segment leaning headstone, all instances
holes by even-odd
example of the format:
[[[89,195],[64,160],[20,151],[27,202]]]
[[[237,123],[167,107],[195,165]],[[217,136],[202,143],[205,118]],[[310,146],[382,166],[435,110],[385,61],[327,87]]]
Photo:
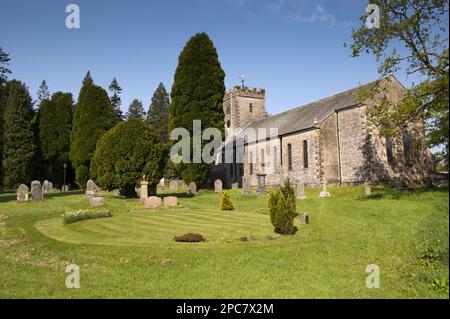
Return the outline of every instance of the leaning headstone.
[[[146,181],[141,181],[140,184],[140,197],[141,205],[144,202],[145,198],[149,197],[148,196],[148,182]]]
[[[221,193],[222,191],[222,181],[220,179],[216,179],[214,183],[215,194],[216,193]]]
[[[306,198],[305,193],[305,185],[302,179],[299,179],[297,183],[297,199],[298,199],[302,200]]]
[[[23,202],[28,201],[28,195],[29,189],[26,184],[21,184],[17,189],[17,201],[19,202]]]
[[[304,213],[301,217],[300,223],[303,224],[309,224],[309,215],[306,213]]]
[[[171,182],[170,180],[169,186],[169,190],[172,192],[178,192],[179,188],[179,184],[177,180],[172,180]]]
[[[52,183],[47,180],[45,180],[42,185],[42,186],[44,193],[45,193],[49,192],[53,190],[53,183]]]
[[[176,207],[177,205],[177,197],[173,196],[167,196],[169,197],[164,197],[163,202],[165,207]]]
[[[165,178],[161,178],[158,184],[157,185],[158,188],[164,188],[165,186]]]
[[[104,204],[104,197],[91,197],[89,198],[91,206],[96,207],[105,205]]]
[[[232,182],[232,188],[233,190],[238,189],[239,189],[239,185],[238,182],[234,182],[233,184]]]
[[[319,197],[323,198],[327,197],[331,197],[330,193],[327,190],[327,182],[328,181],[324,180],[323,185],[323,189],[320,193]]]
[[[147,206],[155,208],[156,207],[160,207],[162,202],[160,197],[155,196],[151,196],[144,199],[144,206]]]
[[[371,185],[368,183],[364,183],[364,190],[365,194],[367,197],[371,196]]]
[[[86,191],[85,194],[89,196],[93,196],[95,192],[94,191],[94,186],[95,184],[93,180],[91,179],[89,179],[87,183]]]
[[[36,181],[32,181],[31,186],[32,201],[39,201],[43,200],[43,190],[40,181],[34,180]]]
[[[189,193],[194,196],[195,195],[197,195],[197,187],[195,182],[191,182],[189,185]]]
[[[242,195],[250,195],[252,192],[251,184],[250,182],[250,178],[248,177],[244,178],[243,179],[243,184]]]
[[[258,194],[265,194],[266,192],[266,186],[265,182],[266,174],[262,173],[258,173],[257,176],[258,180],[258,184],[256,192]]]

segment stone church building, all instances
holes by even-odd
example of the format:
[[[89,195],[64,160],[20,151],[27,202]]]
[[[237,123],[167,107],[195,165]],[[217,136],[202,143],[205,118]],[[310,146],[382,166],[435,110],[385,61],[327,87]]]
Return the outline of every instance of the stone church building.
[[[253,187],[257,185],[257,174],[266,174],[266,185],[271,186],[279,185],[284,179],[289,178],[293,183],[302,178],[306,185],[311,187],[320,185],[324,180],[333,185],[357,184],[366,182],[375,183],[391,183],[396,184],[414,182],[423,183],[434,170],[432,155],[425,144],[423,124],[419,122],[403,130],[401,136],[393,138],[382,138],[368,120],[367,111],[378,100],[383,97],[394,103],[404,96],[406,89],[394,76],[389,76],[369,84],[377,87],[377,94],[364,102],[359,102],[356,95],[362,86],[271,116],[267,115],[265,105],[265,90],[237,86],[227,91],[223,102],[226,130],[230,133],[225,144],[232,143],[235,151],[238,138],[244,141],[243,162],[237,162],[235,153],[232,162],[224,160],[224,149],[214,169],[216,177],[220,177],[228,188],[233,183],[242,184],[242,178],[249,178]],[[269,136],[264,139],[242,137],[244,128],[263,129],[277,128],[279,134],[269,140]]]

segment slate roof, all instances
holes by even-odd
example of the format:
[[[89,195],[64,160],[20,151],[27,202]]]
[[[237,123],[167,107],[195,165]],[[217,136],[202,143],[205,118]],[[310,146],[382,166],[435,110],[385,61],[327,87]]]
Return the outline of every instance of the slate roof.
[[[278,135],[283,135],[312,128],[316,119],[318,123],[322,121],[330,114],[335,111],[359,104],[355,95],[362,87],[376,84],[379,80],[376,81],[372,82],[346,91],[296,108],[271,116],[263,120],[255,121],[250,124],[249,127],[256,128],[278,128]]]

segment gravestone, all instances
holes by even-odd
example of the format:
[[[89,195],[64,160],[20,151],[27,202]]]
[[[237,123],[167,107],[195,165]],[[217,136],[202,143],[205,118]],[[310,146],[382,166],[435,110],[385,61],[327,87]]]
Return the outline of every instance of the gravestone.
[[[104,204],[104,197],[96,197],[92,196],[94,197],[89,197],[89,199],[91,206],[96,207],[105,205]]]
[[[331,197],[330,193],[327,190],[327,182],[328,181],[324,180],[323,185],[323,190],[320,192],[319,197],[323,198],[330,197]]]
[[[160,207],[162,203],[161,198],[156,196],[151,196],[144,199],[144,206],[147,206],[155,208],[156,207]]]
[[[300,223],[303,224],[309,224],[309,215],[306,213],[304,213],[301,217]]]
[[[222,191],[222,181],[220,179],[216,179],[214,183],[215,193],[221,193]]]
[[[52,191],[53,191],[53,183],[52,183],[47,180],[45,180],[42,185],[42,186],[44,193],[46,193]]]
[[[367,197],[371,196],[371,186],[370,184],[366,182],[365,184],[364,182],[364,190],[365,194]]]
[[[39,181],[36,180],[31,182],[31,188],[32,200],[36,202],[36,201],[40,201],[43,200],[43,190],[40,181]]]
[[[243,184],[242,195],[250,195],[252,193],[252,189],[249,176],[245,178],[243,178]]]
[[[169,190],[172,192],[178,192],[179,190],[179,184],[177,180],[172,180],[171,182],[170,180],[169,186]]]
[[[266,186],[265,182],[266,174],[262,173],[259,173],[257,174],[258,184],[256,192],[258,194],[265,194],[266,192]]]
[[[195,182],[191,182],[189,185],[189,193],[194,196],[195,195],[197,195],[197,187]]]
[[[63,185],[61,189],[62,192],[66,192],[69,191],[69,186],[67,185]]]
[[[302,200],[306,198],[305,193],[305,185],[302,179],[299,179],[297,183],[297,199],[298,199]]]
[[[17,189],[17,201],[20,202],[24,202],[28,201],[28,195],[29,189],[26,184],[21,184]]]
[[[232,182],[232,189],[235,190],[235,189],[239,189],[239,183],[238,182],[234,182],[233,184]]]
[[[140,199],[141,205],[144,202],[145,198],[149,197],[148,196],[148,182],[146,181],[141,181],[140,184],[140,192],[139,190],[140,195]]]
[[[164,189],[165,185],[165,178],[161,178],[158,184],[157,183],[157,188],[161,188]]]
[[[163,202],[165,207],[176,207],[177,205],[177,197],[173,196],[167,196],[169,197],[164,197]]]
[[[89,179],[87,183],[86,192],[84,193],[88,196],[93,196],[95,192],[94,191],[94,186],[95,184],[93,180],[91,179]]]

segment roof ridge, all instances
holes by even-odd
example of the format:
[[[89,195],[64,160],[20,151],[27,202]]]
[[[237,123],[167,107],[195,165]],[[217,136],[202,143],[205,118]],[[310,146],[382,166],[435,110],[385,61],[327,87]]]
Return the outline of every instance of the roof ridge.
[[[287,113],[292,112],[316,103],[325,101],[325,100],[334,98],[339,96],[340,95],[348,94],[350,92],[365,86],[368,86],[379,82],[385,78],[375,80],[352,88],[335,94],[327,97],[321,98],[317,100],[289,109],[280,113],[275,114],[270,116],[265,119],[255,121],[251,122],[252,124],[267,120],[269,118],[271,118],[283,115]]]

